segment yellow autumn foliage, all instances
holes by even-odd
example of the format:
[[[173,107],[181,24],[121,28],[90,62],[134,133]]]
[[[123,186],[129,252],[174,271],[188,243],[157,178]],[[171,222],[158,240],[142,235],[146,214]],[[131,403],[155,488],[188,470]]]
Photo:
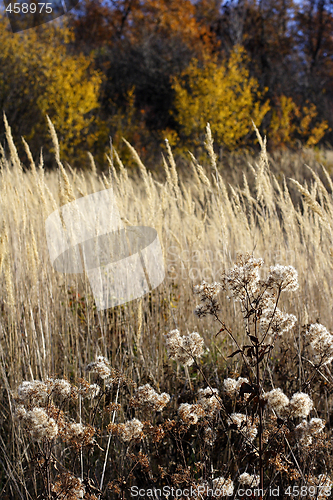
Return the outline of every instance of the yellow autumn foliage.
[[[293,146],[298,139],[308,147],[314,146],[322,139],[329,127],[327,121],[316,122],[318,112],[314,103],[309,103],[301,108],[294,102],[292,98],[281,95],[277,100],[276,105],[273,110],[268,133],[269,139],[274,146]]]
[[[73,157],[76,146],[81,145],[87,138],[89,126],[93,120],[92,111],[98,107],[98,94],[102,79],[101,74],[92,69],[92,59],[83,55],[74,55],[70,53],[69,48],[72,37],[71,31],[67,28],[65,19],[43,25],[37,28],[13,34],[9,31],[6,19],[0,18],[0,110],[4,110],[15,136],[23,135],[28,142],[34,145],[43,144],[47,133],[46,114],[50,117],[57,131],[63,158]]]
[[[208,121],[211,125],[212,132],[216,142],[231,150],[246,144],[246,139],[253,129],[252,119],[256,125],[260,126],[264,117],[270,108],[268,101],[263,102],[263,95],[259,90],[259,85],[256,79],[249,76],[249,72],[246,66],[247,58],[243,48],[238,45],[224,64],[219,64],[214,61],[209,61],[201,68],[195,59],[184,72],[181,78],[174,78],[173,87],[175,94],[175,117],[177,121],[182,139],[188,139],[197,146],[200,142],[200,137]]]

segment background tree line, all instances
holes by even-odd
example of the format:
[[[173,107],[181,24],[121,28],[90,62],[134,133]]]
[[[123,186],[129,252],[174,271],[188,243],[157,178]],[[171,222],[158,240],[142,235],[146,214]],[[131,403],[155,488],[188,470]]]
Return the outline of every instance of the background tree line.
[[[251,146],[254,141],[251,125],[251,118],[268,137],[270,147],[325,144],[333,143],[333,0],[233,0],[225,2],[213,0],[81,0],[76,10],[54,22],[16,34],[11,33],[7,19],[2,17],[0,25],[0,107],[5,111],[15,138],[26,137],[35,156],[48,141],[45,114],[49,115],[59,133],[63,156],[76,166],[86,165],[86,150],[92,151],[101,165],[111,137],[116,148],[123,150],[122,136],[134,144],[148,165],[153,167],[165,136],[180,155],[189,148],[198,148],[202,140],[206,122],[210,121],[217,146],[227,151]],[[0,139],[3,144],[4,130],[1,124]]]

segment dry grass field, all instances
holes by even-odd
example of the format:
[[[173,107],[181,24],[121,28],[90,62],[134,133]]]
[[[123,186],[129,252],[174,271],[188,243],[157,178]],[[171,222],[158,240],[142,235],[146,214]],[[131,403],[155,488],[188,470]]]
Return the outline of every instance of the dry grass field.
[[[170,148],[164,152],[164,180],[148,172],[132,148],[138,171],[128,171],[115,151],[110,151],[107,174],[97,173],[91,156],[91,171],[83,173],[62,165],[54,129],[50,125],[59,170],[44,172],[42,158],[35,163],[26,144],[30,164],[21,165],[7,124],[7,150],[0,149],[0,271],[0,378],[1,382],[0,499],[195,498],[291,498],[329,498],[333,479],[332,428],[333,420],[331,416],[333,381],[330,361],[332,354],[333,210],[333,184],[328,157],[318,158],[312,151],[268,157],[262,138],[260,155],[224,176],[223,167],[215,158],[212,139],[207,128],[207,159],[205,167],[189,156],[188,168],[179,175]],[[85,274],[60,274],[51,266],[45,232],[45,220],[54,210],[72,200],[112,186],[124,225],[149,225],[157,230],[163,251],[166,274],[164,282],[150,294],[116,308],[98,312]],[[213,287],[194,288],[204,280]]]

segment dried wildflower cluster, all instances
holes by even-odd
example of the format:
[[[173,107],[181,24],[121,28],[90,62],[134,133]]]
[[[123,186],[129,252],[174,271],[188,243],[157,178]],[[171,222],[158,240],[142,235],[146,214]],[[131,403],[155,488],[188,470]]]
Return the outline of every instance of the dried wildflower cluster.
[[[260,482],[260,479],[258,475],[252,475],[245,472],[240,475],[238,479],[240,484],[242,485],[246,485],[252,487],[258,487]]]
[[[115,425],[110,424],[109,429],[113,431],[123,442],[129,442],[133,440],[140,440],[144,437],[143,430],[143,423],[135,418],[131,420],[124,423],[119,424]]]
[[[137,390],[134,396],[132,397],[130,402],[131,406],[138,408],[143,406],[147,406],[159,412],[163,410],[170,400],[170,395],[166,393],[162,393],[160,396],[149,384],[145,384],[144,386],[140,386]]]
[[[248,254],[237,257],[236,263],[224,276],[224,283],[226,288],[230,291],[233,298],[237,301],[244,301],[250,296],[254,296],[259,291],[260,279],[259,271],[263,264],[263,260],[254,258]]]
[[[20,423],[29,433],[32,439],[36,441],[40,441],[44,439],[50,441],[58,437],[64,441],[69,442],[76,447],[93,444],[95,431],[93,427],[70,421],[65,418],[63,411],[59,407],[66,401],[77,400],[79,396],[90,400],[97,397],[101,391],[101,387],[96,384],[91,384],[81,378],[77,387],[65,379],[49,378],[44,381],[37,380],[27,381],[23,381],[17,389],[15,416]],[[105,358],[98,357],[96,362],[87,366],[88,371],[96,372],[102,379],[110,376],[111,371]]]
[[[76,477],[69,473],[63,473],[58,476],[56,482],[52,486],[52,491],[55,497],[60,500],[76,500],[85,498],[86,489],[81,479]],[[91,500],[98,498],[95,496],[90,496]]]
[[[51,441],[58,436],[59,429],[58,424],[53,418],[48,415],[47,411],[39,407],[35,407],[30,410],[26,410],[24,406],[21,405],[16,408],[16,417],[20,423],[20,424],[24,426],[29,433],[31,437],[34,441],[39,441],[44,438]]]
[[[228,420],[228,425],[242,432],[247,442],[252,442],[256,437],[258,432],[257,427],[257,420],[247,416],[247,415],[239,413],[232,413]]]
[[[218,389],[208,387],[204,389],[199,389],[198,394],[199,398],[198,399],[198,404],[200,404],[204,410],[206,417],[214,417],[221,407],[221,401],[218,395]]]
[[[120,372],[112,368],[106,358],[100,356],[86,367],[86,371],[97,375],[97,383],[91,385],[86,379],[79,380],[77,387],[64,379],[50,378],[45,381],[22,382],[17,392],[16,418],[38,444],[38,449],[50,449],[62,441],[74,453],[86,446],[97,452],[98,440],[106,437],[94,427],[96,420],[104,421],[108,434],[107,450],[112,442],[125,453],[121,472],[113,468],[112,474],[119,474],[109,482],[109,489],[125,498],[130,485],[144,481],[156,484],[156,472],[151,465],[155,456],[162,462],[157,467],[165,484],[194,486],[212,491],[215,499],[234,495],[235,484],[227,474],[232,472],[240,487],[263,488],[268,482],[268,477],[289,481],[294,481],[302,477],[300,466],[302,455],[310,455],[319,443],[324,443],[325,420],[308,417],[315,406],[310,396],[303,392],[295,392],[290,398],[278,387],[265,393],[265,388],[274,386],[274,379],[267,380],[271,373],[271,353],[277,336],[287,335],[296,324],[296,316],[281,311],[277,306],[281,292],[298,290],[298,275],[293,267],[278,265],[270,268],[267,278],[262,279],[260,275],[263,261],[247,254],[239,257],[235,266],[224,275],[222,283],[209,284],[205,281],[194,290],[200,297],[200,303],[195,312],[200,317],[210,314],[222,327],[219,333],[226,332],[238,348],[229,357],[241,355],[242,366],[233,367],[234,373],[247,375],[224,379],[221,388],[217,371],[214,382],[222,391],[210,386],[214,375],[197,363],[192,369],[198,371],[198,378],[193,384],[205,382],[190,402],[177,404],[177,392],[172,397],[164,392],[160,394],[149,384],[139,386],[128,402],[128,387],[120,387],[120,383],[130,386],[135,384]],[[196,331],[182,336],[177,328],[164,335],[169,357],[185,367],[191,366],[204,352],[204,341]],[[74,473],[59,474],[50,489],[54,497],[59,498],[96,500],[87,479],[78,479]],[[218,295],[221,290],[228,291],[230,296],[240,304],[246,340],[242,348],[237,336],[219,317]],[[333,336],[319,323],[307,326],[307,334],[312,348],[316,351],[318,364],[326,364],[333,359]],[[87,414],[87,406],[94,407],[91,413],[93,425],[87,425],[65,417],[66,402],[87,404],[83,409],[80,405],[80,417]],[[331,488],[333,483],[326,474],[313,475],[307,470],[306,477],[309,484]],[[220,449],[228,449],[228,455],[233,463],[229,466],[224,459],[227,453],[219,453]],[[188,378],[190,391],[184,390],[185,397],[193,393],[192,379]],[[113,389],[117,389],[116,402],[110,402]],[[98,405],[105,401],[103,417]],[[115,424],[115,418],[118,411],[122,413]],[[317,492],[317,498],[327,498],[321,494]],[[127,401],[118,404],[118,397]],[[104,471],[110,455],[105,458]],[[190,370],[186,369],[186,376],[190,378]],[[325,464],[318,472],[328,469]],[[289,391],[293,394],[291,381]]]
[[[178,410],[178,414],[182,421],[187,424],[196,424],[200,418],[205,417],[212,418],[218,412],[221,407],[220,400],[218,396],[218,390],[213,388],[208,387],[205,389],[200,389],[198,392],[199,397],[198,398],[197,404],[193,404],[183,403],[179,406]]]
[[[280,388],[278,388],[264,394],[263,398],[267,401],[267,404],[270,409],[274,410],[277,415],[282,418],[293,417],[307,417],[313,408],[313,402],[310,397],[306,394],[301,392],[296,393],[292,396],[291,400],[286,396]]]
[[[181,336],[179,331],[180,330],[176,329],[171,331],[165,335],[167,351],[170,358],[175,360],[181,364],[185,366],[189,366],[193,364],[194,360],[193,358],[199,358],[204,352],[204,342],[200,335],[196,332],[193,332],[187,335]]]
[[[182,421],[187,424],[196,424],[200,418],[204,417],[205,413],[203,407],[199,404],[195,404],[183,403],[179,406],[178,410],[178,414]]]
[[[297,320],[296,316],[286,313],[277,308],[270,300],[271,304],[267,307],[263,309],[260,318],[259,332],[264,335],[270,330],[271,334],[276,334],[280,336],[287,334],[294,326]]]
[[[44,405],[50,393],[49,386],[44,382],[36,380],[31,381],[23,381],[19,387],[17,392],[18,392],[17,402],[24,405],[28,405],[35,406]]]
[[[301,446],[310,446],[312,443],[314,438],[320,434],[324,430],[325,426],[325,421],[319,418],[313,418],[308,422],[307,420],[303,420],[295,429],[295,433],[298,439],[298,444]]]
[[[207,315],[207,314],[216,315],[219,310],[219,304],[217,300],[217,296],[220,291],[223,287],[221,283],[215,282],[213,284],[209,284],[203,280],[201,284],[194,287],[194,293],[200,295],[201,302],[196,308],[194,312],[199,317],[203,317]]]
[[[214,498],[220,498],[225,497],[232,496],[234,491],[234,485],[233,481],[229,478],[227,479],[221,476],[214,479],[210,482],[201,478],[196,485],[196,490],[201,498],[205,494]]]
[[[233,495],[234,490],[234,486],[233,482],[230,478],[226,479],[223,476],[213,479],[213,489],[215,496],[220,497]]]
[[[278,264],[270,267],[269,275],[265,283],[267,287],[277,288],[282,291],[296,291],[299,287],[298,278],[298,274],[296,270],[293,266],[283,266]]]
[[[241,389],[243,383],[248,384],[249,384],[249,380],[247,378],[239,377],[237,378],[239,379],[228,378],[224,380],[223,384],[223,388],[226,395],[230,397],[234,397],[238,396]]]
[[[49,378],[45,382],[36,380],[32,381],[24,381],[19,387],[17,392],[15,416],[20,423],[29,433],[32,439],[36,441],[40,441],[44,439],[50,441],[58,437],[66,442],[70,442],[77,447],[94,443],[93,435],[95,431],[92,427],[84,425],[80,423],[71,422],[66,419],[61,409],[54,405],[54,399],[77,399],[79,393],[87,397],[97,393],[95,386],[91,391],[91,386],[86,382],[83,389],[70,384],[66,379],[53,379]]]
[[[325,365],[329,363],[333,360],[333,336],[326,328],[326,327],[318,323],[310,325],[306,333],[310,342],[311,347],[316,351],[315,361],[316,363]]]
[[[75,423],[67,422],[62,425],[61,438],[65,441],[70,443],[77,448],[84,446],[91,445],[95,443],[94,434],[95,434],[95,430],[92,426],[88,425],[84,425],[81,423]]]
[[[228,271],[224,273],[222,283],[215,283],[210,285],[204,281],[195,287],[195,292],[201,295],[201,302],[194,311],[197,316],[202,317],[210,314],[216,317],[220,307],[217,301],[217,295],[220,290],[227,290],[236,302],[241,302],[245,321],[250,335],[248,317],[255,315],[257,331],[265,338],[268,334],[273,337],[287,334],[294,326],[297,320],[294,315],[283,312],[277,306],[277,301],[282,291],[295,291],[298,287],[298,275],[296,270],[291,266],[278,265],[270,267],[269,273],[266,279],[261,279],[260,272],[264,262],[261,258],[256,259],[248,253],[238,257],[235,265]]]
[[[101,356],[100,356],[98,357],[97,357],[96,361],[91,363],[87,365],[86,370],[86,371],[90,372],[97,373],[101,379],[106,380],[104,379],[109,379],[111,375],[111,368],[109,364],[109,362],[105,357]]]

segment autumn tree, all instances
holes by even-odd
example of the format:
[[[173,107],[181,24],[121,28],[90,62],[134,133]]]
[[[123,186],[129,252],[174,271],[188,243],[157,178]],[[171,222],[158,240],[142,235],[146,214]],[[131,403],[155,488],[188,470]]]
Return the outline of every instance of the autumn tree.
[[[328,125],[333,129],[332,108],[332,67],[333,61],[332,22],[333,0],[308,0],[301,2],[290,0],[229,0],[223,3],[221,9],[214,9],[215,0],[197,0],[196,4],[201,13],[210,12],[208,16],[210,27],[220,44],[220,57],[224,57],[232,51],[235,44],[240,43],[245,49],[249,57],[249,74],[257,79],[261,89],[268,87],[267,95],[271,104],[271,110],[264,119],[265,129],[275,135],[273,144],[281,144],[286,137],[286,144],[295,144],[296,139],[313,144],[314,138],[327,138]],[[303,119],[311,123],[310,127],[315,127],[314,136],[301,125]],[[289,130],[282,130],[286,122],[290,123]],[[321,133],[318,132],[317,126],[320,126]]]
[[[244,145],[253,128],[251,120],[259,127],[269,108],[268,101],[263,102],[263,95],[255,78],[249,76],[249,72],[246,66],[247,59],[244,49],[237,45],[228,60],[222,64],[208,61],[203,67],[199,66],[197,61],[193,61],[183,73],[181,78],[174,78],[176,118],[179,128],[180,136],[193,144],[198,145],[202,140],[202,136],[207,122],[211,123],[211,128],[216,141],[221,145],[231,150]]]
[[[58,133],[63,157],[72,160],[79,152],[79,146],[88,149],[91,141],[89,134],[93,119],[93,112],[98,106],[98,95],[103,76],[91,68],[91,58],[78,54],[70,54],[67,49],[72,39],[72,35],[64,20],[60,23],[49,23],[34,29],[14,34],[9,31],[7,18],[0,18],[0,109],[5,112],[15,138],[18,142],[23,135],[35,153],[39,154],[39,148],[48,142],[46,114],[51,118]],[[0,129],[2,142],[4,130]]]
[[[103,122],[109,126],[110,135],[116,135],[113,116],[120,111],[124,115],[131,115],[134,121],[133,125],[140,136],[137,124],[141,124],[141,138],[136,137],[144,150],[152,152],[151,141],[157,143],[161,140],[160,131],[175,126],[174,120],[169,111],[173,105],[174,93],[171,83],[172,76],[180,75],[194,56],[200,59],[210,53],[213,42],[213,37],[206,28],[204,23],[197,22],[195,5],[189,0],[150,0],[136,1],[124,0],[105,4],[98,0],[86,0],[80,4],[80,14],[71,20],[75,31],[76,46],[87,51],[91,46],[97,67],[106,75],[100,98]],[[132,98],[128,99],[129,94],[134,97],[134,110],[129,106],[133,104]],[[149,136],[149,141],[144,139],[142,135]]]

